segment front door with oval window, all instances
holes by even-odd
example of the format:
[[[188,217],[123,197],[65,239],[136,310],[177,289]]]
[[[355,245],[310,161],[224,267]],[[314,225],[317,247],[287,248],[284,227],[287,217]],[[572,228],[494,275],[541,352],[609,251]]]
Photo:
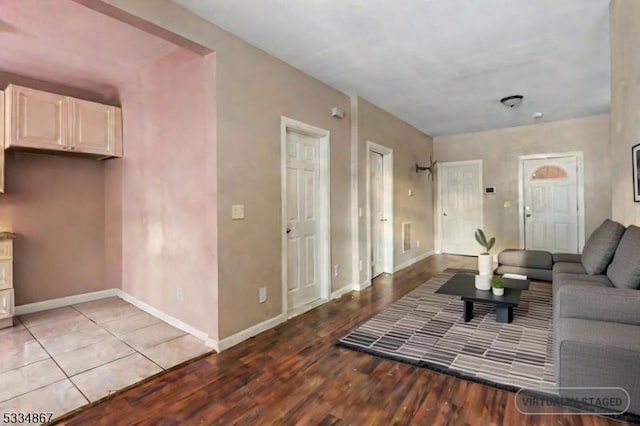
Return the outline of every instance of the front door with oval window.
[[[544,250],[554,253],[577,253],[579,249],[579,239],[577,163],[577,158],[573,156],[564,157],[537,159],[525,159],[523,168],[524,196],[524,206],[525,248],[532,250]]]

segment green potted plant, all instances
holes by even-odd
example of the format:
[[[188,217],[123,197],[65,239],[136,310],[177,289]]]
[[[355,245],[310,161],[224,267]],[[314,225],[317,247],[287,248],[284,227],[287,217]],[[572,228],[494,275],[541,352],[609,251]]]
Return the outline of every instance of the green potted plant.
[[[481,253],[478,257],[478,268],[480,276],[487,276],[493,274],[493,260],[490,251],[493,247],[495,243],[495,236],[488,239],[482,229],[477,229],[475,233],[475,238],[478,243],[484,248],[484,252]]]
[[[491,284],[492,291],[495,296],[500,296],[504,295],[504,282],[503,278],[496,276],[492,277],[490,282]]]

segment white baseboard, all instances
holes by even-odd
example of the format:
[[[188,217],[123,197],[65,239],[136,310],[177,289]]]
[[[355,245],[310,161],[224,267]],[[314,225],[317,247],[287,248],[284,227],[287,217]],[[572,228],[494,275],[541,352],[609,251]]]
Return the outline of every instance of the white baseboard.
[[[359,284],[353,284],[353,290],[356,291],[362,291],[371,286],[373,280],[369,279]]]
[[[343,295],[353,291],[357,291],[359,292],[371,286],[372,281],[369,279],[359,284],[357,283],[347,285],[336,291],[332,293],[331,298],[332,300],[340,297]]]
[[[237,333],[217,341],[213,341],[214,346],[211,346],[218,352],[222,351],[238,344],[262,332],[270,329],[287,320],[285,314],[281,314],[277,316],[243,330]]]
[[[63,297],[24,305],[16,306],[15,311],[15,315],[23,315],[77,304],[112,297],[118,297],[130,303],[140,309],[183,331],[184,331],[203,341],[206,345],[215,349],[214,341],[209,338],[208,334],[193,327],[157,309],[119,289],[113,288],[104,290]]]
[[[113,288],[104,290],[69,296],[33,303],[17,306],[15,308],[15,315],[23,315],[36,312],[63,307],[110,297],[118,297],[121,290]]]
[[[286,320],[286,316],[282,314],[220,340],[211,339],[208,334],[142,301],[119,289],[108,289],[99,291],[70,296],[39,302],[17,306],[15,310],[15,315],[22,315],[96,300],[111,297],[119,297],[155,317],[201,340],[208,346],[212,348],[217,352],[227,349],[278,325]],[[355,284],[344,287],[337,292],[346,293],[362,286]]]
[[[355,288],[356,284],[349,284],[331,293],[331,300],[339,298],[345,294],[346,294],[354,290],[355,290]]]
[[[172,326],[181,330],[203,341],[208,346],[216,350],[216,341],[210,338],[207,333],[196,328],[142,301],[117,288],[118,296],[119,297],[135,306],[145,312],[167,323]]]
[[[429,251],[425,253],[416,257],[394,267],[394,273],[400,271],[400,270],[412,265],[417,262],[427,258],[436,254],[435,251]]]

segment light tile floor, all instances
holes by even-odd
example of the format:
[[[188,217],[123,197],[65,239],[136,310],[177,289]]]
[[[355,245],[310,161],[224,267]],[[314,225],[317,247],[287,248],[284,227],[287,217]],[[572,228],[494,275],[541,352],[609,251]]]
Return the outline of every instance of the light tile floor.
[[[5,412],[53,412],[53,418],[100,399],[116,391],[190,359],[211,351],[198,339],[181,331],[142,311],[124,300],[114,297],[21,316],[14,327],[0,330],[0,422]]]

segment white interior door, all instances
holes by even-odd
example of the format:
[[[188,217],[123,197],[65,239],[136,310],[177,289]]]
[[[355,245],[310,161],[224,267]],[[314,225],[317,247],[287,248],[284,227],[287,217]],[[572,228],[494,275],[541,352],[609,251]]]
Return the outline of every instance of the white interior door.
[[[288,310],[291,311],[321,298],[321,281],[319,267],[319,221],[319,138],[287,129],[286,140],[286,204],[285,208],[287,221],[287,274],[286,278],[288,295]]]
[[[386,220],[384,210],[384,174],[383,155],[374,151],[369,151],[370,181],[371,241],[371,257],[372,279],[384,272],[384,232]]]
[[[558,157],[556,158],[534,159],[525,159],[523,168],[524,196],[524,204],[525,248],[530,249],[554,252],[577,253],[579,248],[578,233],[578,206],[577,161],[576,157]]]
[[[483,164],[479,161],[438,163],[438,168],[440,191],[441,221],[441,249],[443,253],[473,255],[478,253],[479,248],[474,238],[475,229],[482,228],[483,219],[482,186],[481,172]]]

